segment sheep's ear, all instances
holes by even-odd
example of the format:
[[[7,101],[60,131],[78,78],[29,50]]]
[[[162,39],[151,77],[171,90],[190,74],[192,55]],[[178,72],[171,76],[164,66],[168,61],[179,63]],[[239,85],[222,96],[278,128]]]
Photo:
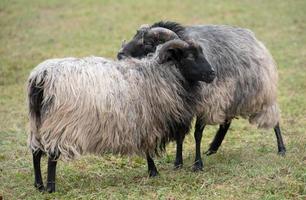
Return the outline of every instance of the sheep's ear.
[[[158,62],[160,64],[162,64],[170,60],[171,60],[171,59],[173,56],[173,51],[175,50],[171,49],[166,50],[168,51],[162,51],[164,52],[160,53],[158,57],[159,57]]]
[[[125,41],[127,40],[123,40],[121,46],[121,48],[124,48],[125,47],[127,42]]]
[[[150,28],[150,25],[148,24],[145,24],[141,25],[138,29],[138,31],[145,30]]]
[[[179,61],[180,58],[182,54],[182,51],[188,47],[188,44],[185,42],[181,40],[171,40],[162,45],[162,46],[159,51],[159,63],[163,63],[168,61],[170,60]]]
[[[167,49],[167,51],[165,51],[161,54],[159,54],[159,61],[158,59],[159,64],[161,64],[172,60],[173,61],[178,61],[178,59],[181,55],[181,53],[180,49]]]

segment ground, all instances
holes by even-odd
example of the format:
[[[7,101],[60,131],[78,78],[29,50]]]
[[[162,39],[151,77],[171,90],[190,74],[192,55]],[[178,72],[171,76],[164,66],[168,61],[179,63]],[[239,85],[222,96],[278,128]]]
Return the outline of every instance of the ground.
[[[306,0],[284,1],[280,0],[206,1],[183,1],[137,0],[112,1],[108,0],[70,1],[53,0],[49,1],[31,0],[32,1],[0,0],[0,7],[0,195],[7,199],[160,199],[306,199],[306,33]],[[279,73],[279,102],[282,112],[281,126],[288,153],[284,158],[277,155],[276,141],[273,130],[259,130],[249,124],[246,120],[240,119],[234,121],[224,142],[218,153],[209,157],[204,156],[216,130],[213,125],[205,129],[202,146],[205,167],[203,172],[195,173],[191,170],[194,157],[194,140],[192,134],[187,137],[184,146],[184,167],[179,170],[173,170],[175,146],[171,143],[163,156],[155,159],[161,176],[148,179],[146,161],[138,156],[129,158],[107,155],[102,157],[92,156],[85,156],[73,162],[58,162],[57,192],[53,194],[41,194],[33,186],[33,173],[31,155],[26,142],[28,127],[25,84],[29,72],[39,63],[48,58],[73,56],[78,57],[94,55],[114,58],[123,39],[130,39],[141,24],[156,22],[162,20],[172,20],[186,24],[229,24],[248,28],[254,31],[257,37],[265,43],[277,62]],[[46,157],[42,161],[43,174],[46,175]]]

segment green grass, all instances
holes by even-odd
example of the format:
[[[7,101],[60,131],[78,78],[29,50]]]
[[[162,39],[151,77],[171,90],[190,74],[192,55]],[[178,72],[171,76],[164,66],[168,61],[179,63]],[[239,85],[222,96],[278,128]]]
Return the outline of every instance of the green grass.
[[[0,0],[0,195],[7,199],[159,199],[306,199],[306,0],[284,1],[280,0],[206,1],[182,1],[142,0],[102,1],[92,0],[86,1],[34,0],[28,1]],[[279,101],[282,111],[282,129],[288,152],[285,158],[277,156],[276,140],[272,130],[266,131],[256,129],[243,120],[235,120],[218,154],[208,157],[204,156],[205,168],[203,172],[193,173],[191,169],[194,157],[194,144],[192,134],[187,137],[184,146],[184,166],[182,170],[173,171],[174,145],[170,144],[165,155],[155,160],[160,173],[160,177],[151,179],[147,177],[147,169],[145,160],[138,157],[120,157],[109,155],[101,157],[85,156],[78,160],[69,163],[59,162],[57,177],[57,192],[53,194],[40,194],[33,186],[33,173],[31,155],[26,143],[28,124],[25,99],[25,82],[30,71],[39,63],[47,58],[72,56],[79,57],[91,55],[114,57],[122,39],[130,39],[141,24],[152,23],[163,19],[175,20],[184,24],[230,24],[250,28],[256,33],[257,37],[267,45],[279,65]],[[205,131],[202,147],[203,153],[207,148],[217,128],[209,126]],[[44,179],[46,174],[46,157],[42,160]]]

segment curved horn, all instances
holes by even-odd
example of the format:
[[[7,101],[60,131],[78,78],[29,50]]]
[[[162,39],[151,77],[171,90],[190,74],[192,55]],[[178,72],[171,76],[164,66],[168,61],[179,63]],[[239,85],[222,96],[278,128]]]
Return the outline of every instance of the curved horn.
[[[175,39],[179,39],[178,35],[174,32],[168,29],[160,27],[157,27],[150,29],[147,34],[149,35],[147,36],[153,36],[151,37],[158,38],[160,40],[167,41]]]
[[[175,39],[167,42],[163,44],[159,51],[158,55],[159,59],[159,63],[163,63],[166,62],[171,55],[168,53],[170,53],[169,50],[174,49],[184,49],[189,47],[189,45],[188,43],[184,41],[179,39]]]

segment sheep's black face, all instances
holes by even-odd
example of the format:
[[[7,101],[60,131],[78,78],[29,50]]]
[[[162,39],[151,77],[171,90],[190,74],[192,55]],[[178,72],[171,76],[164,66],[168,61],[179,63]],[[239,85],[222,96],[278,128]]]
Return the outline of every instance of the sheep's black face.
[[[207,83],[209,83],[213,81],[216,76],[215,72],[211,66],[205,58],[200,47],[196,47],[191,45],[189,48],[182,52],[182,56],[177,58],[181,70],[186,79],[190,81],[203,81]]]
[[[211,66],[205,58],[202,50],[200,46],[192,42],[187,43],[187,42],[180,40],[173,40],[165,43],[160,49],[159,54],[160,63],[168,62],[169,61],[173,61],[180,70],[185,79],[190,82],[203,81],[209,83],[213,81],[216,76],[215,72]]]
[[[145,27],[141,27],[131,41],[125,44],[122,44],[122,48],[120,50],[117,55],[117,57],[119,60],[123,59],[127,57],[141,58],[147,56],[147,54],[155,52],[156,48],[159,44],[162,44],[170,40],[177,39],[179,39],[178,35],[174,32],[168,29],[160,27],[156,27],[152,28],[147,25]]]
[[[125,44],[123,44],[121,49],[120,50],[117,55],[117,57],[119,60],[123,59],[127,57],[142,58],[146,56],[147,54],[155,52],[156,48],[157,45],[161,43],[162,42],[157,41],[155,38],[148,36],[147,32],[143,30],[138,30],[136,34],[133,39],[129,42]]]

